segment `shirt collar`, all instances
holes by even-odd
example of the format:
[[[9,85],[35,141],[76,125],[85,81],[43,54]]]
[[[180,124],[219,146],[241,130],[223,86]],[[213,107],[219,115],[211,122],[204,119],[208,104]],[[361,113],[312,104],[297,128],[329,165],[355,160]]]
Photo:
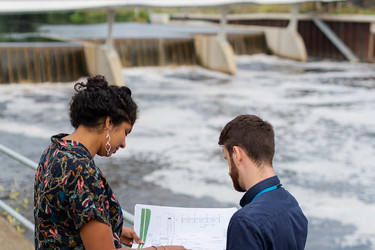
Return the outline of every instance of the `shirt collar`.
[[[90,159],[92,159],[93,158],[88,149],[82,144],[77,141],[67,140],[66,140],[62,138],[68,135],[68,134],[61,133],[53,136],[51,138],[52,143],[54,143],[59,150],[68,150],[73,151],[77,153],[87,157]]]
[[[265,189],[275,185],[279,185],[280,183],[280,181],[278,177],[277,176],[273,176],[273,177],[268,178],[256,184],[247,191],[244,195],[240,201],[241,208],[242,207],[243,207],[251,202],[258,193]]]

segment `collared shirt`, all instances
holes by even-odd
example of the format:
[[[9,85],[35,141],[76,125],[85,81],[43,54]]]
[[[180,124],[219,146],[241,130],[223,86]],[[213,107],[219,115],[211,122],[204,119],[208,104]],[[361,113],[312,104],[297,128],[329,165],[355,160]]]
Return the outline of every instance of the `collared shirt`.
[[[66,134],[62,134],[51,137],[52,142],[42,155],[35,175],[34,194],[35,241],[35,249],[84,249],[83,245],[79,232],[80,228],[86,223],[93,219],[97,220],[108,225],[112,228],[114,243],[117,248],[121,247],[120,238],[123,222],[123,217],[121,208],[105,178],[99,168],[97,168],[90,153],[86,147],[78,142],[62,139]]]
[[[279,177],[275,176],[262,181],[255,185],[246,192],[240,202],[242,208],[235,213],[232,217],[229,224],[227,234],[227,250],[253,250],[264,249],[297,250],[304,249],[307,236],[307,228],[308,222],[299,205],[295,198],[287,191],[281,187],[264,193],[255,198],[258,193],[267,188],[280,184]]]

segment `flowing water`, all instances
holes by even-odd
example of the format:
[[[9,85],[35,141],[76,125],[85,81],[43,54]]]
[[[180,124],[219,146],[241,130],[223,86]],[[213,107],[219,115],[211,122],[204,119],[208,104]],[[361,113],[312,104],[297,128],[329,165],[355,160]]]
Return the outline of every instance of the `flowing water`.
[[[126,84],[132,89],[134,97],[140,108],[139,118],[127,140],[127,147],[109,158],[96,157],[95,161],[103,171],[125,210],[132,212],[136,203],[187,207],[228,207],[237,206],[242,194],[234,191],[228,172],[227,164],[217,143],[220,131],[227,122],[239,114],[255,114],[272,123],[276,134],[276,149],[274,167],[284,186],[296,197],[309,220],[309,234],[306,249],[312,250],[349,249],[375,249],[375,64],[354,64],[319,60],[302,63],[265,55],[237,56],[238,72],[234,77],[198,67],[166,67],[130,68],[123,71]],[[51,135],[62,132],[72,132],[68,117],[68,103],[73,92],[73,83],[51,84],[13,84],[0,86],[0,142],[37,162]],[[32,199],[34,171],[26,168],[0,153],[0,197],[19,209],[22,214],[32,220]],[[9,193],[20,194],[9,200]],[[28,232],[26,237],[33,239]],[[24,199],[30,203],[25,205]]]

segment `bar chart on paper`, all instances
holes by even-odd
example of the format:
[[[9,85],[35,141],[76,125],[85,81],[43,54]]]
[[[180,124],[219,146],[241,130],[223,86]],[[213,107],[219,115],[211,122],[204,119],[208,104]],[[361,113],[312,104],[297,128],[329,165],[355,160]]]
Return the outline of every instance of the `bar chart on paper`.
[[[182,245],[187,248],[197,250],[209,250],[213,249],[222,250],[226,249],[226,236],[227,228],[230,218],[237,209],[235,208],[188,208],[174,207],[156,206],[137,204],[135,208],[134,230],[146,244],[138,244],[134,243],[133,248],[140,249],[144,247],[163,245]]]

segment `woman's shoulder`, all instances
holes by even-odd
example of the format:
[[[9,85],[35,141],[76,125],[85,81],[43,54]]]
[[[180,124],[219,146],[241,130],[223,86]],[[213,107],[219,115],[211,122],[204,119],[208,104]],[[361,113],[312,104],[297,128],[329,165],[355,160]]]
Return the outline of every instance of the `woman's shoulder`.
[[[66,158],[61,160],[66,160],[66,165],[65,167],[67,171],[72,171],[76,174],[92,176],[97,176],[101,175],[101,172],[97,167],[92,159],[79,155],[69,154]]]
[[[92,159],[92,157],[89,151],[83,144],[79,142],[74,140],[70,140],[65,138],[68,134],[59,134],[51,137],[52,145],[58,150],[67,154],[71,154],[69,155],[74,156],[80,157],[81,156],[84,158]]]
[[[54,178],[62,177],[63,179],[66,175],[73,176],[83,176],[81,177],[90,176],[95,176],[99,177],[102,173],[96,166],[92,158],[87,156],[86,154],[80,152],[80,150],[74,150],[53,146],[51,146],[43,156],[39,165],[45,170],[42,172],[50,172]]]

